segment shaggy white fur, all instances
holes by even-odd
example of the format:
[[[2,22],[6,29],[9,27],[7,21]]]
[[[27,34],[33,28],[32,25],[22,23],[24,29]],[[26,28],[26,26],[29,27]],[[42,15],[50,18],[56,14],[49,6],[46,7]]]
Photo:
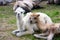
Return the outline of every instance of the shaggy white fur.
[[[39,14],[40,16],[39,17],[40,21],[42,21],[45,25],[46,22],[50,24],[52,24],[53,23],[51,19],[47,14],[39,12],[38,12],[34,14]],[[32,20],[33,22],[35,21],[33,20]],[[33,19],[33,18],[32,17],[32,19]]]
[[[18,31],[22,31],[22,25],[23,23],[22,18],[23,20],[25,10],[20,7],[19,7],[14,11],[16,14],[17,23],[17,27],[18,29],[13,31],[12,33],[15,34],[18,32],[16,31],[20,32]]]

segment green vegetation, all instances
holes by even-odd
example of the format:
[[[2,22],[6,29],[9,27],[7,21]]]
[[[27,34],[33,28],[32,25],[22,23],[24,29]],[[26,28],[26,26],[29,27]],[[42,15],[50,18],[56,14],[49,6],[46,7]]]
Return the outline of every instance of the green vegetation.
[[[1,27],[5,27],[3,28],[2,29],[0,32],[1,32],[4,33],[2,32],[6,33],[2,35],[8,35],[6,36],[5,36],[1,39],[0,40],[39,40],[37,39],[32,35],[27,35],[20,37],[16,37],[16,36],[11,34],[11,33],[15,28],[16,30],[16,20],[14,12],[13,14],[12,6],[0,6],[0,27]],[[58,5],[45,5],[43,9],[35,9],[31,12],[41,12],[45,13],[50,16],[54,23],[55,22],[60,22],[60,6]],[[58,35],[54,37],[54,40],[60,40],[60,36]],[[42,40],[44,39],[39,39]],[[3,25],[4,25],[5,26],[3,26]],[[0,34],[1,34],[2,33],[0,33]],[[0,29],[1,29],[1,28],[0,28]]]

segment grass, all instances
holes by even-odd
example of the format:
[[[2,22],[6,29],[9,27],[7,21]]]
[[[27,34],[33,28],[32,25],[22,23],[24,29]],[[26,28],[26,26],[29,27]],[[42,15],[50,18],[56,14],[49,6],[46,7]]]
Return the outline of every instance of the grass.
[[[16,20],[15,15],[12,9],[12,6],[0,6],[0,35],[4,35],[3,37],[1,36],[2,38],[0,40],[38,40],[37,38],[36,38],[32,35],[27,35],[20,37],[16,37],[16,36],[11,34],[12,31],[16,29]],[[45,13],[50,16],[54,23],[55,22],[60,22],[60,6],[58,5],[45,5],[43,9],[35,9],[31,11],[34,12],[41,12]],[[55,36],[57,35],[55,35],[54,40],[60,40],[60,35]],[[39,40],[43,40],[44,39],[39,39]]]

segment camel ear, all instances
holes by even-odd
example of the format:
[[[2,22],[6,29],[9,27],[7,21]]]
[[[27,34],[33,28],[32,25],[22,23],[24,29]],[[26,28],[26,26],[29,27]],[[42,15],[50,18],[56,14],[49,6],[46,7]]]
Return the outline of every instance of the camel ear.
[[[39,17],[41,15],[39,14],[36,16]]]

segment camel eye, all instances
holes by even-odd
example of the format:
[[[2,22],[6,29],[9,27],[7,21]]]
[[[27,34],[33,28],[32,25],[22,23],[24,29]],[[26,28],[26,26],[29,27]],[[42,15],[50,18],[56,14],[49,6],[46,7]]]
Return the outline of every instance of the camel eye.
[[[38,19],[36,17],[33,19]]]
[[[23,13],[22,11],[21,13]]]

